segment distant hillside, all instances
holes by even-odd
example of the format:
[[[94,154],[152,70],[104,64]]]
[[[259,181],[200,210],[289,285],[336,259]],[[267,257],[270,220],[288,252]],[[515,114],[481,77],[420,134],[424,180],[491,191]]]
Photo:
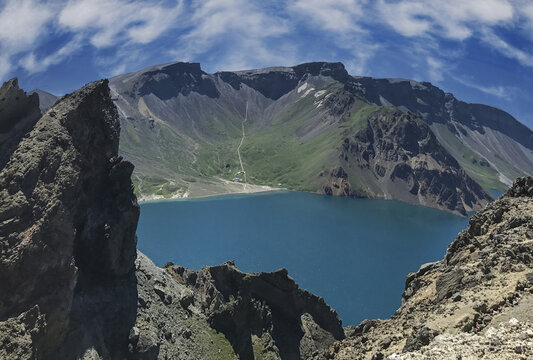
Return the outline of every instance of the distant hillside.
[[[30,92],[30,94],[32,94],[36,93],[39,97],[39,106],[41,110],[43,113],[53,106],[55,103],[59,98],[59,97],[40,89],[36,89]]]
[[[311,63],[295,66],[210,74],[203,72],[198,63],[173,63],[115,77],[110,82],[113,100],[119,109],[122,129],[120,153],[135,164],[134,182],[140,197],[196,196],[254,189],[231,180],[238,178],[251,184],[325,193],[333,195],[390,198],[462,213],[483,206],[491,197],[486,193],[492,189],[504,190],[517,176],[533,174],[533,133],[507,113],[488,106],[462,102],[429,83],[398,79],[378,79],[350,76],[341,63]]]

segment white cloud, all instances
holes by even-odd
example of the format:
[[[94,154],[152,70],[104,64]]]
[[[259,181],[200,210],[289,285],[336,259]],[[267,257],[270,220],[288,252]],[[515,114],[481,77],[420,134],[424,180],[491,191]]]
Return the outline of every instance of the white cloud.
[[[70,0],[58,15],[58,26],[75,33],[84,32],[90,39],[91,44],[97,48],[103,48],[112,46],[116,44],[125,42],[145,44],[151,42],[168,30],[176,25],[177,19],[181,12],[181,0],[176,6],[168,8],[159,4],[145,1],[111,0]]]
[[[39,39],[46,31],[46,25],[53,15],[53,10],[37,1],[31,0],[5,0],[0,10],[0,79],[3,79],[13,68],[11,60],[12,57],[30,48],[35,47]]]
[[[5,78],[10,72],[12,68],[9,57],[4,55],[0,55],[0,80]]]
[[[523,66],[533,67],[533,54],[529,53],[510,44],[497,35],[489,29],[484,29],[481,39],[488,45],[503,55],[509,58],[515,59],[520,62]]]
[[[202,0],[194,2],[189,24],[193,28],[189,33],[184,36],[185,39],[196,42],[200,45],[208,45],[219,40],[221,36],[228,36],[239,37],[243,39],[262,39],[275,36],[279,36],[288,32],[287,24],[285,20],[272,14],[266,14],[265,10],[251,2],[244,0]]]
[[[44,71],[52,65],[56,65],[72,54],[80,49],[82,45],[82,38],[79,34],[70,41],[55,52],[40,59],[38,59],[33,52],[29,53],[28,55],[21,59],[20,64],[28,73],[32,74],[38,72]]]
[[[379,0],[377,6],[381,19],[399,33],[407,37],[437,35],[454,40],[463,40],[471,36],[481,26],[490,26],[508,23],[513,20],[514,9],[511,3],[506,0],[435,0],[431,1],[409,0],[394,2]]]
[[[298,0],[288,5],[288,10],[295,23],[301,23],[310,29],[321,31],[323,36],[331,38],[331,43],[340,49],[347,50],[351,55],[351,59],[345,60],[345,64],[349,72],[356,74],[364,74],[367,70],[367,63],[382,46],[371,39],[371,35],[365,28],[366,23],[373,19],[372,1],[364,0]]]
[[[188,14],[187,19],[182,25],[186,30],[177,40],[177,46],[169,53],[181,60],[188,61],[202,55],[208,55],[213,49],[217,49],[214,62],[218,68],[231,69],[241,69],[249,66],[281,63],[285,64],[292,58],[293,50],[285,46],[283,36],[290,32],[289,22],[268,8],[268,4],[243,0],[202,0],[193,2]],[[276,38],[276,44],[271,42]]]
[[[325,30],[341,33],[348,33],[361,30],[358,24],[359,19],[365,15],[363,7],[367,2],[366,0],[296,0],[293,4],[289,5],[289,9],[296,15],[302,17],[306,17],[311,21],[308,21]]]
[[[446,71],[446,67],[444,63],[440,60],[430,56],[428,56],[427,58],[426,56],[427,69],[429,77],[429,79],[433,82],[438,82],[443,80],[444,78],[444,72]]]
[[[35,44],[37,40],[45,31],[45,26],[52,16],[53,12],[50,6],[43,5],[41,2],[32,0],[7,0],[4,5],[0,10],[0,43],[4,51],[8,51],[17,52]]]

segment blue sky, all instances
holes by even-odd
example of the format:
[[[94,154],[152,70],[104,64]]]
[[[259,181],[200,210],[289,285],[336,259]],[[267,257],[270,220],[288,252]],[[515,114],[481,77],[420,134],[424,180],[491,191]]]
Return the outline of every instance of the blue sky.
[[[429,81],[465,101],[484,103],[502,108],[533,128],[533,22],[533,1],[525,0],[274,0],[211,0],[189,1],[167,0],[0,0],[0,81],[19,76],[21,86],[27,90],[39,88],[58,94],[69,92],[90,81],[170,61],[199,61],[205,71],[234,70],[280,65],[292,65],[309,61],[342,61],[352,75],[367,75],[377,77],[398,77]]]

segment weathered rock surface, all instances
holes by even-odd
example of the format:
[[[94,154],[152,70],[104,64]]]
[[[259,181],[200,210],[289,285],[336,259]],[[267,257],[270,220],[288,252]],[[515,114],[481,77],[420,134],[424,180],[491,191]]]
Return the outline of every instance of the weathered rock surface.
[[[460,355],[464,359],[484,358],[503,359],[527,358],[531,352],[530,340],[517,338],[532,331],[533,287],[533,178],[520,178],[501,198],[490,204],[483,210],[471,217],[468,228],[460,233],[448,248],[445,260],[421,266],[420,271],[408,275],[402,305],[390,319],[364,322],[351,331],[347,339],[332,345],[329,357],[336,359],[382,359],[388,356],[392,359],[450,359]],[[515,317],[521,325],[518,332],[507,332],[508,326],[499,327],[500,323],[507,322]],[[493,344],[494,334],[501,331],[502,338]],[[520,354],[513,351],[520,346]]]
[[[124,352],[129,329],[135,320],[136,290],[134,272],[136,239],[135,234],[139,211],[130,178],[134,166],[118,157],[119,123],[116,109],[110,99],[106,80],[90,84],[65,97],[39,120],[28,135],[22,140],[6,165],[0,172],[0,326],[6,329],[3,334],[20,325],[28,335],[7,337],[0,346],[8,354],[15,348],[22,358],[37,359],[75,358],[94,351],[105,356],[115,358]]]
[[[389,355],[388,360],[456,359],[469,360],[486,359],[490,360],[511,359],[526,359],[533,358],[533,324],[529,322],[521,322],[513,318],[507,322],[504,322],[495,327],[489,327],[486,331],[479,333],[467,333],[451,334],[447,333],[439,335],[432,341],[430,345],[411,352]]]
[[[156,267],[144,254],[139,253],[136,261],[138,292],[137,320],[129,335],[129,356],[133,359],[266,359],[278,360],[306,359],[314,354],[324,356],[332,342],[344,338],[343,330],[336,313],[319,298],[299,288],[283,269],[273,273],[247,274],[240,271],[231,263],[195,271],[178,266],[168,265],[164,269]]]
[[[179,300],[183,305],[197,309],[206,316],[210,325],[219,332],[223,333],[233,346],[240,359],[256,359],[267,355],[274,359],[307,359],[313,354],[323,353],[335,341],[345,337],[338,315],[322,299],[304,290],[300,289],[284,268],[272,273],[246,274],[238,270],[231,261],[220,266],[208,267],[198,271],[191,271],[179,266],[169,267],[168,270],[187,285],[191,292],[191,297],[183,297]]]
[[[437,140],[427,124],[416,114],[387,109],[376,112],[367,119],[368,126],[344,140],[341,156],[348,171],[353,173],[364,179],[367,184],[374,184],[375,188],[380,189],[391,198],[395,198],[412,203],[418,202],[425,205],[451,211],[465,216],[468,211],[480,209],[491,200],[488,194],[474,181],[466,173],[459,164]],[[346,171],[343,178],[347,178]],[[371,192],[366,196],[372,196]]]
[[[352,191],[350,182],[348,180],[348,175],[342,167],[337,167],[330,170],[329,177],[323,185],[321,191],[323,194],[337,196],[343,196],[347,197],[357,195]]]

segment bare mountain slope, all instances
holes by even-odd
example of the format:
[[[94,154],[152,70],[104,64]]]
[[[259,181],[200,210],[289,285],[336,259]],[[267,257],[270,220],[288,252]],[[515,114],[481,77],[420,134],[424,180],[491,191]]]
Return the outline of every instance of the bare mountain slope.
[[[245,177],[248,184],[262,185],[348,196],[359,196],[391,198],[462,213],[480,208],[489,198],[485,191],[505,188],[516,177],[533,173],[533,136],[530,130],[503,111],[488,106],[464,103],[430,84],[398,79],[378,79],[350,76],[341,63],[310,63],[294,66],[232,72],[205,73],[197,63],[173,63],[115,77],[110,82],[113,99],[119,110],[122,127],[120,152],[135,164],[134,182],[141,197],[197,196],[241,189],[246,191],[254,188],[230,181]],[[425,159],[399,146],[390,150],[375,152],[371,169],[351,160],[361,157],[362,153],[346,156],[345,141],[369,129],[369,120],[380,111],[395,113],[387,121],[390,126],[402,121],[401,113],[409,115],[421,132],[428,135],[436,150],[455,162],[438,162],[430,151],[425,151]],[[388,172],[385,179],[379,174],[392,165],[390,158],[395,158],[393,166],[404,164],[412,167],[413,163],[425,173],[424,186],[405,188]],[[341,166],[347,176],[340,181],[330,175]],[[237,151],[238,144],[245,173],[243,177]],[[390,142],[398,145],[402,141],[389,136]],[[448,178],[453,172],[455,180]]]

